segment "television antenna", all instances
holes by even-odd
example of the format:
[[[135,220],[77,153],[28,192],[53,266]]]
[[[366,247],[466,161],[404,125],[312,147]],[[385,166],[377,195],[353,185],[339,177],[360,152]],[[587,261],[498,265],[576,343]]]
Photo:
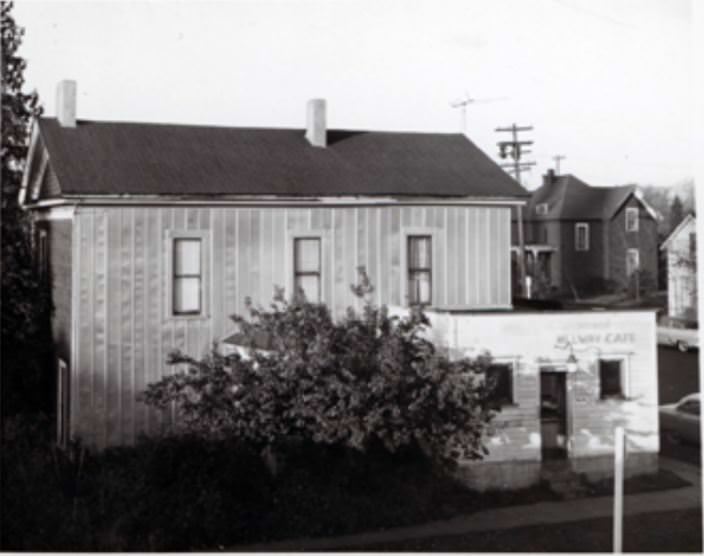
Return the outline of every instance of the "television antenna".
[[[479,103],[487,103],[508,100],[508,97],[478,98],[479,99],[472,98],[466,90],[465,91],[464,96],[454,100],[449,103],[451,108],[456,109],[460,109],[461,119],[461,132],[466,135],[466,112],[468,104]]]

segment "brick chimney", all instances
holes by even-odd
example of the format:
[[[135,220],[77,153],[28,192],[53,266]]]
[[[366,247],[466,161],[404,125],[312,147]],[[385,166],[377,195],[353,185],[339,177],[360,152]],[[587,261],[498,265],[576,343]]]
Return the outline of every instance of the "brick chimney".
[[[323,99],[310,99],[307,105],[307,115],[306,138],[312,146],[319,147],[326,147],[327,143],[326,114],[326,101]]]
[[[56,93],[56,116],[62,127],[76,127],[76,99],[77,85],[75,80],[63,80],[58,83]]]
[[[548,169],[546,174],[544,175],[543,176],[543,185],[548,186],[552,185],[553,184],[557,181],[557,177],[553,169]]]

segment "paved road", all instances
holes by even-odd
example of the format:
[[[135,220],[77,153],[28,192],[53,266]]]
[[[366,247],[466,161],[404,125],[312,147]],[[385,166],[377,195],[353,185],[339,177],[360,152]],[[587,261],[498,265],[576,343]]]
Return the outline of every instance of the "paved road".
[[[699,352],[695,350],[684,353],[672,348],[661,346],[658,349],[659,389],[659,403],[663,404],[677,402],[682,396],[699,391]],[[666,456],[693,464],[700,465],[701,459],[701,451],[699,445],[675,444],[661,436],[661,454]]]

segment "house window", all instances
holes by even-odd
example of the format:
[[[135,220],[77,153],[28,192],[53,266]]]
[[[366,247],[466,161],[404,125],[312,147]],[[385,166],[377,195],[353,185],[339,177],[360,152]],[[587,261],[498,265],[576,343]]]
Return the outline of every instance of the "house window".
[[[599,363],[600,391],[600,399],[619,398],[624,398],[623,377],[623,361],[615,359],[607,360],[601,359]]]
[[[491,388],[490,401],[497,406],[511,405],[514,401],[513,392],[513,365],[509,363],[492,363],[487,369],[486,374],[488,387]]]
[[[696,257],[696,233],[693,232],[689,234],[689,255],[690,263],[694,261]]]
[[[548,204],[546,203],[541,203],[536,205],[536,214],[539,215],[547,215],[548,211]]]
[[[427,305],[431,304],[432,296],[432,255],[431,236],[427,235],[408,236],[408,294],[409,304],[414,305]]]
[[[317,303],[320,302],[321,286],[321,242],[320,238],[294,238],[294,287],[296,292],[302,292],[308,301]]]
[[[626,232],[638,232],[639,216],[639,212],[637,207],[628,207],[625,214],[626,218]]]
[[[575,251],[589,251],[589,223],[575,223]]]
[[[202,242],[200,238],[182,237],[173,239],[173,315],[202,315],[202,289],[203,283],[202,260]]]
[[[639,250],[636,248],[630,248],[627,250],[626,263],[626,267],[627,275],[630,276],[639,269]]]
[[[57,405],[56,409],[57,441],[58,445],[65,445],[68,440],[69,398],[69,380],[68,367],[66,363],[63,359],[58,359],[57,370]]]
[[[49,270],[49,257],[48,234],[46,229],[38,229],[37,248],[37,260],[38,272],[40,280],[44,281],[48,278]]]

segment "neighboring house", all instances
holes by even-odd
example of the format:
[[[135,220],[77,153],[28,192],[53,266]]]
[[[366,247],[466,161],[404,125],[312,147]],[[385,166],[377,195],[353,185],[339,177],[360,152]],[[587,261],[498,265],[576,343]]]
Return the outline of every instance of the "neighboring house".
[[[673,318],[694,321],[698,320],[696,234],[696,216],[691,212],[682,221],[669,235],[660,248],[666,251],[667,257],[668,316]]]
[[[533,277],[533,288],[539,288],[546,296],[564,294],[581,296],[612,291],[634,290],[637,276],[641,291],[655,289],[657,273],[657,214],[645,201],[635,186],[601,187],[590,186],[570,174],[559,176],[550,171],[543,178],[543,185],[534,191],[524,212],[524,228],[527,274]]]
[[[653,312],[514,313],[511,292],[511,210],[525,203],[527,192],[463,135],[326,130],[324,101],[309,102],[307,130],[233,128],[75,121],[75,83],[63,82],[59,87],[58,118],[41,118],[34,127],[21,199],[35,221],[40,268],[50,279],[55,307],[53,322],[58,371],[57,418],[60,441],[77,437],[96,447],[133,443],[140,433],[155,433],[172,423],[176,413],[155,411],[136,399],[146,386],[174,370],[166,364],[168,353],[176,347],[195,357],[238,332],[228,315],[246,312],[245,299],[268,305],[278,285],[289,295],[297,284],[311,300],[325,302],[337,317],[360,302],[349,289],[363,266],[375,287],[373,301],[403,310],[413,304],[424,304],[440,326],[432,331],[455,356],[470,348],[489,349],[496,360],[490,372],[498,378],[496,395],[503,405],[487,442],[491,453],[486,462],[469,463],[468,481],[479,487],[509,487],[537,482],[543,458],[566,457],[577,469],[610,469],[614,420],[639,430],[628,459],[632,470],[649,469],[657,463],[657,362],[654,351],[655,321]],[[553,409],[540,412],[541,399]]]

